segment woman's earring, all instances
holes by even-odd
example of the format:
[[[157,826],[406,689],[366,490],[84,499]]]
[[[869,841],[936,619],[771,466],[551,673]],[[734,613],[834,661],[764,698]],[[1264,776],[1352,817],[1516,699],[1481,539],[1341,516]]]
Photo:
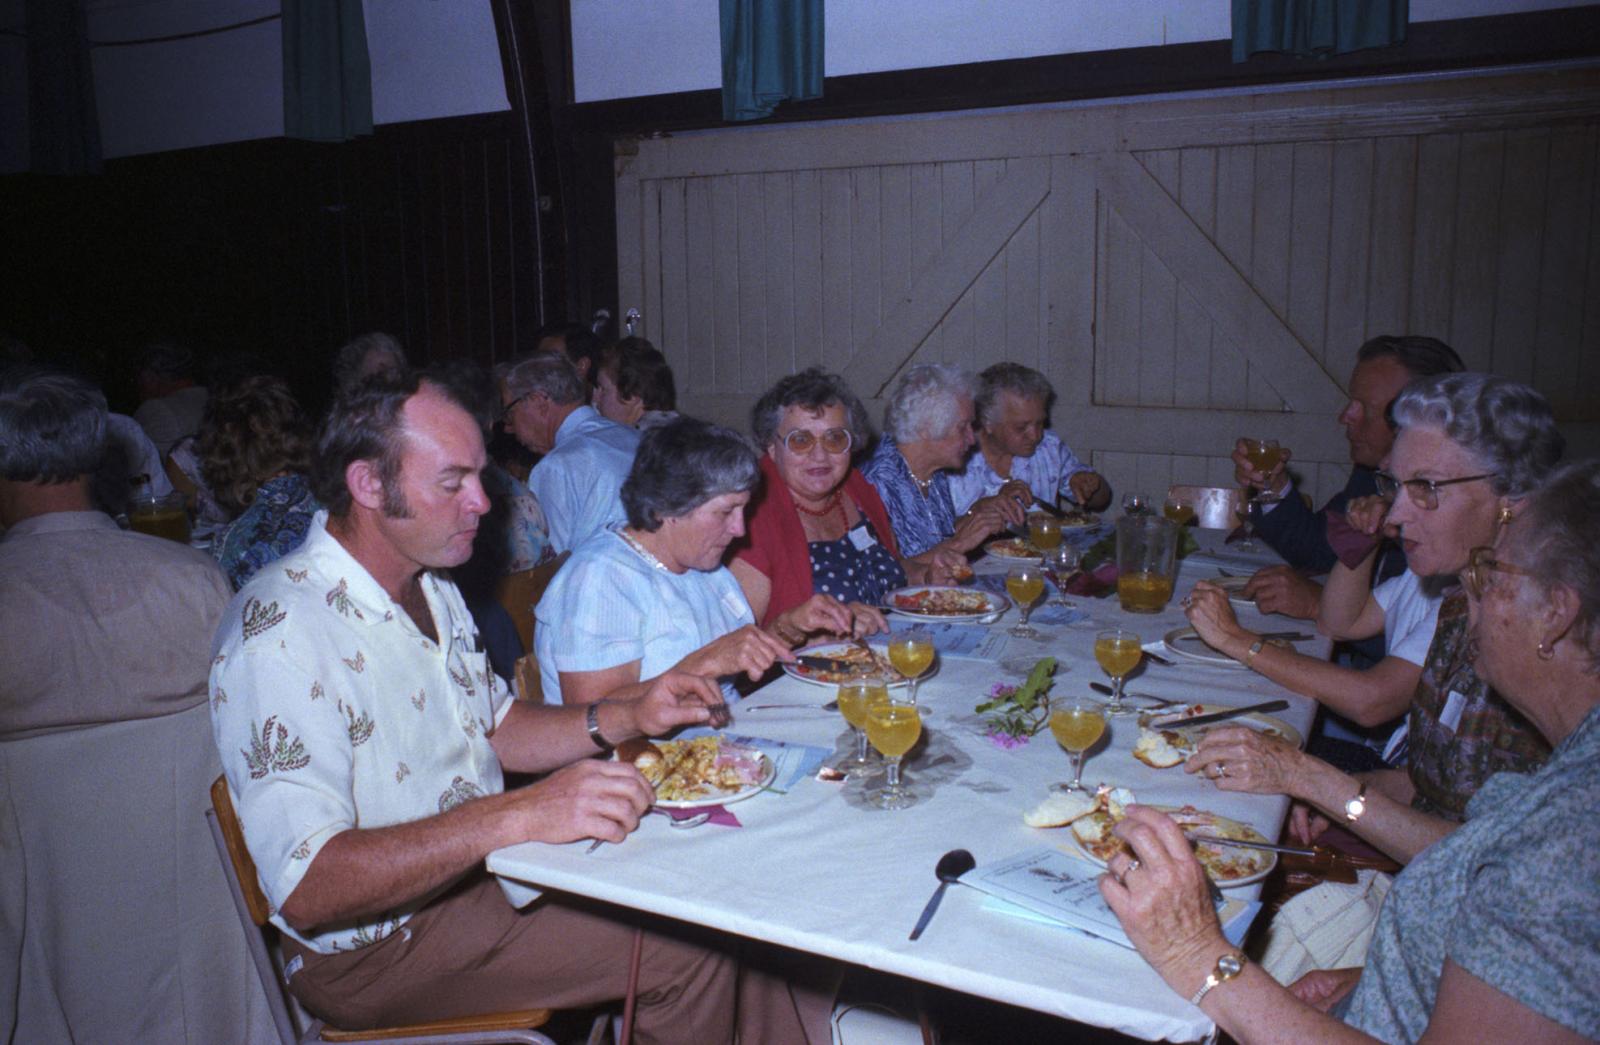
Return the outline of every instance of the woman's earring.
[[[1537,647],[1537,653],[1540,659],[1547,661],[1553,659],[1554,653],[1553,645],[1541,640]]]
[[[1501,505],[1497,521],[1502,526],[1509,524],[1513,519],[1514,515],[1509,505]]]

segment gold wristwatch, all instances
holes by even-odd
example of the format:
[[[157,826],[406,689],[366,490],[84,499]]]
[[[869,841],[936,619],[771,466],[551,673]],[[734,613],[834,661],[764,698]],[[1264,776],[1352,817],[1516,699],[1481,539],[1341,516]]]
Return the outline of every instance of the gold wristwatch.
[[[1240,975],[1248,959],[1242,952],[1232,951],[1219,957],[1211,973],[1209,973],[1204,983],[1190,999],[1191,1004],[1198,1006],[1203,998],[1214,988]]]
[[[1356,795],[1344,803],[1344,815],[1347,822],[1354,823],[1364,814],[1366,807],[1366,801],[1367,781],[1362,781],[1359,785]]]

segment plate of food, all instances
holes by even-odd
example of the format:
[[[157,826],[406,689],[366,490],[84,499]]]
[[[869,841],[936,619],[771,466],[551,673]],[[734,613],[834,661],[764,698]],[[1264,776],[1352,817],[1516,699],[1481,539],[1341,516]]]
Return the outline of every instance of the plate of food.
[[[842,663],[839,669],[821,665],[783,664],[784,673],[803,682],[826,686],[835,686],[850,679],[875,672],[891,687],[905,685],[908,681],[890,662],[885,646],[877,645],[864,646],[858,643],[831,642],[813,645],[795,651],[797,656],[824,658]]]
[[[1065,531],[1071,531],[1082,530],[1097,526],[1101,523],[1101,516],[1097,513],[1080,508],[1069,508],[1063,510],[1059,521],[1061,528]]]
[[[1211,646],[1202,639],[1194,628],[1186,626],[1173,629],[1163,636],[1165,651],[1179,658],[1217,666],[1241,669],[1246,669],[1246,665]],[[1266,639],[1267,644],[1293,649],[1293,642],[1282,638]]]
[[[1043,554],[1025,538],[1011,537],[989,541],[984,547],[985,552],[991,557],[1008,562],[1039,563]]]
[[[668,741],[650,741],[618,748],[617,758],[632,762],[656,791],[656,807],[667,809],[690,809],[729,804],[751,797],[767,787],[775,775],[775,765],[765,753],[754,748],[729,742],[716,734]]]
[[[1153,768],[1168,768],[1179,765],[1195,752],[1202,738],[1212,729],[1238,725],[1281,739],[1298,747],[1303,746],[1303,737],[1293,726],[1275,716],[1254,713],[1211,725],[1185,729],[1180,721],[1173,721],[1175,717],[1192,717],[1229,710],[1225,705],[1192,704],[1140,714],[1138,721],[1140,732],[1133,751],[1134,758]]]
[[[1024,819],[1030,826],[1055,827],[1071,825],[1071,845],[1083,858],[1104,867],[1115,853],[1129,851],[1123,841],[1111,832],[1116,823],[1123,818],[1125,806],[1135,801],[1132,793],[1123,788],[1102,789],[1094,795],[1053,795]],[[1196,842],[1195,853],[1211,879],[1222,889],[1246,885],[1262,880],[1276,866],[1277,854],[1268,851]],[[1270,841],[1248,825],[1186,804],[1182,807],[1154,806],[1172,816],[1186,834],[1197,834],[1262,843]]]
[[[1003,595],[966,587],[925,586],[904,588],[890,593],[885,599],[883,607],[914,619],[939,622],[952,622],[973,620],[999,613],[1009,607],[1010,601]]]

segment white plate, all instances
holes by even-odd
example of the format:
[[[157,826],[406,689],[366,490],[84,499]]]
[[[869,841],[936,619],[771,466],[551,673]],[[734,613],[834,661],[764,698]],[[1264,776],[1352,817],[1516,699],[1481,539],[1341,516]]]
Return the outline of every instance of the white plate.
[[[1260,869],[1242,877],[1225,880],[1213,879],[1219,888],[1226,889],[1249,885],[1260,881],[1270,874],[1278,863],[1278,854],[1270,851],[1249,849],[1241,847],[1227,847],[1206,845],[1208,849],[1244,854],[1252,854],[1252,858],[1263,858]],[[1066,829],[1068,836],[1068,841],[1076,853],[1086,860],[1101,867],[1106,867],[1107,863],[1085,847],[1069,825]],[[1202,811],[1197,811],[1234,825],[1248,827],[1230,819]],[[1176,807],[1151,806],[1166,812],[1177,813]],[[1257,840],[1268,841],[1252,828]],[[1206,828],[1192,828],[1206,834]]]
[[[1004,538],[988,542],[984,548],[986,554],[995,559],[1006,562],[1038,564],[1042,558],[1042,553],[1035,549],[1023,538]],[[1019,551],[1018,548],[1027,548],[1025,552]]]
[[[912,619],[931,622],[956,622],[976,620],[1002,612],[1012,604],[1005,595],[966,587],[915,586],[900,589],[885,596],[883,603],[884,608]],[[980,612],[953,614],[936,614],[901,608],[895,603],[898,597],[912,597],[925,591],[952,591],[976,594],[987,600],[988,609]]]
[[[796,655],[810,655],[824,657],[837,657],[843,652],[856,648],[850,643],[833,642],[809,646],[795,651]],[[806,669],[794,664],[783,663],[782,667],[785,674],[802,682],[818,686],[835,687],[841,684],[841,680],[824,680],[806,674]],[[886,644],[876,643],[868,643],[874,652],[882,657],[887,671],[894,671],[888,661]],[[895,672],[886,683],[891,688],[907,685],[909,681]]]
[[[1272,715],[1256,712],[1229,720],[1199,727],[1191,733],[1196,739],[1206,730],[1233,725],[1240,725],[1279,737],[1298,747],[1304,747],[1304,739],[1298,730],[1282,719]],[[1179,732],[1185,728],[1182,722],[1164,722],[1158,727],[1150,724],[1156,720],[1169,718],[1183,709],[1179,708],[1160,708],[1139,715],[1139,724],[1143,727]],[[1194,717],[1206,714],[1229,711],[1230,705],[1200,703],[1182,706],[1191,710]]]
[[[657,807],[665,809],[694,809],[731,804],[754,796],[767,788],[775,777],[776,767],[771,758],[764,752],[757,752],[763,769],[760,780],[734,793],[712,795],[696,799],[670,800],[659,799],[654,803]]]
[[[1180,627],[1168,632],[1163,638],[1163,646],[1168,653],[1179,658],[1216,666],[1247,670],[1244,664],[1215,649],[1199,639],[1195,629],[1191,627]]]

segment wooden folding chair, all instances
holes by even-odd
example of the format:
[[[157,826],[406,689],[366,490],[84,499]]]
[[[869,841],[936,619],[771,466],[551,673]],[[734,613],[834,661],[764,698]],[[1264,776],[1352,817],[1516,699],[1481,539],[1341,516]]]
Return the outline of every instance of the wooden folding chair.
[[[384,1041],[396,1045],[465,1045],[469,1043],[524,1043],[528,1045],[557,1045],[551,1038],[535,1029],[547,1023],[552,1011],[543,1008],[472,1016],[361,1031],[343,1031],[313,1018],[303,1033],[296,1033],[284,982],[268,946],[266,934],[273,931],[268,918],[269,905],[260,888],[255,865],[245,845],[242,830],[231,802],[225,777],[219,776],[211,787],[212,807],[206,815],[258,975],[265,991],[275,1026],[284,1045],[307,1045],[313,1043]]]
[[[534,608],[553,577],[569,556],[563,553],[552,561],[502,578],[497,588],[497,598],[513,620],[525,651],[531,653],[534,648]]]

